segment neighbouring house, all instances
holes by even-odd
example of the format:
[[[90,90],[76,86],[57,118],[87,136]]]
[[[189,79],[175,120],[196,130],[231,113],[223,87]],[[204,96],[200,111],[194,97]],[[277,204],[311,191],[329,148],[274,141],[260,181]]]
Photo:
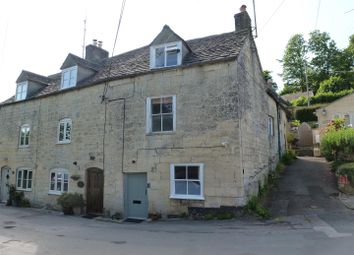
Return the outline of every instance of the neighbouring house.
[[[317,109],[315,113],[318,119],[318,128],[313,129],[313,136],[314,144],[320,145],[320,141],[325,129],[330,122],[335,119],[341,118],[345,120],[345,124],[348,126],[354,127],[354,92],[341,98],[321,108]],[[318,156],[319,154],[321,152],[318,152]]]
[[[323,130],[327,125],[330,121],[338,118],[342,118],[345,119],[345,124],[349,126],[354,126],[354,93],[352,93],[337,100],[323,107],[316,110],[316,114],[318,119],[318,125],[320,130]]]
[[[236,31],[186,41],[165,25],[162,30],[149,45],[112,57],[102,47],[102,43],[96,41],[86,47],[85,59],[69,54],[61,66],[61,72],[47,77],[23,70],[17,80],[16,96],[0,104],[0,135],[1,201],[7,200],[6,184],[15,184],[18,190],[22,190],[33,205],[55,207],[58,196],[65,192],[77,192],[84,195],[87,213],[111,215],[118,213],[130,218],[147,218],[149,213],[179,214],[188,212],[188,208],[218,208],[222,206],[244,206],[252,195],[257,194],[259,186],[276,164],[286,149],[286,139],[285,134],[287,119],[285,107],[282,100],[272,91],[263,78],[261,65],[251,30],[251,21],[246,11],[242,11],[234,16]]]

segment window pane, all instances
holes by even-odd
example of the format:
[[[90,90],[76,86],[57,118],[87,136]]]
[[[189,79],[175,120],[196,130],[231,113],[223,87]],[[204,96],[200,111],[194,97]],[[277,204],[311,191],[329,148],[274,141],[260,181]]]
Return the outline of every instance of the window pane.
[[[32,171],[29,171],[28,176],[29,174],[28,179],[31,180],[32,180]]]
[[[22,170],[21,170],[17,172],[19,173],[18,174],[17,179],[18,177],[17,182],[17,187],[21,187],[22,181]]]
[[[173,102],[172,97],[167,97],[162,99],[162,113],[172,113],[173,107],[172,107]]]
[[[177,65],[178,53],[177,51],[170,51],[172,52],[167,52],[167,62],[166,66],[173,66]]]
[[[66,123],[66,129],[65,138],[66,140],[70,140],[71,138],[71,123]]]
[[[55,188],[55,173],[53,173],[55,172],[51,173],[50,184],[50,190],[53,190],[54,192]]]
[[[32,181],[30,180],[28,180],[27,184],[27,188],[30,189],[32,188]]]
[[[61,191],[62,187],[62,173],[58,172],[60,173],[57,173],[57,179],[56,181],[57,191]]]
[[[27,132],[25,138],[24,145],[29,145],[29,132]]]
[[[23,179],[22,186],[23,189],[26,189],[27,187],[27,179]]]
[[[152,114],[157,114],[161,113],[161,99],[159,98],[154,98],[156,99],[151,99],[151,106]]]
[[[27,173],[28,171],[27,170],[23,170],[23,179],[27,179]]]
[[[60,123],[59,128],[59,141],[63,141],[64,139],[64,123]]]
[[[201,193],[201,186],[199,181],[189,181],[188,184],[188,194],[191,195],[200,195]]]
[[[164,47],[160,48],[157,48],[155,51],[155,66],[158,67],[164,67],[165,65],[165,52]]]
[[[187,182],[185,181],[175,181],[175,194],[186,195],[187,193]]]
[[[188,166],[188,179],[199,180],[199,166]]]
[[[163,131],[173,131],[173,115],[171,114],[167,114],[169,115],[164,115],[162,116],[163,124]]]
[[[345,123],[344,123],[347,127],[350,123],[350,117],[347,113],[346,115],[345,113],[344,118]]]
[[[161,131],[161,116],[159,115],[155,116],[152,116],[152,132],[157,132]]]
[[[175,170],[174,174],[175,174],[174,178],[177,179],[186,179],[186,167],[184,166],[175,166]]]

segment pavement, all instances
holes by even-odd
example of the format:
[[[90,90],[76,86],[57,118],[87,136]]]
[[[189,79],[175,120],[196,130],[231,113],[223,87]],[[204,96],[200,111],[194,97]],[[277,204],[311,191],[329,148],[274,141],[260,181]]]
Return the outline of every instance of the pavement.
[[[338,197],[341,202],[349,209],[354,210],[354,196],[352,195],[348,195],[340,192]]]

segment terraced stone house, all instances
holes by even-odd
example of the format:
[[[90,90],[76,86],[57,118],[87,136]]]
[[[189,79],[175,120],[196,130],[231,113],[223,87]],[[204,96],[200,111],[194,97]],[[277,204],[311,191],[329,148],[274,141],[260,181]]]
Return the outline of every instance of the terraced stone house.
[[[0,149],[1,187],[0,200],[7,201],[7,184],[15,184],[18,190],[22,190],[33,205],[55,207],[58,196],[65,192],[77,192],[84,195],[87,213],[111,215],[119,213],[128,218],[147,218],[149,213],[178,214],[187,212],[189,208],[218,208],[222,206],[243,206],[258,190],[259,184],[274,167],[285,148],[286,115],[281,101],[265,82],[255,43],[251,31],[251,22],[248,13],[244,10],[235,15],[235,31],[186,41],[165,25],[162,30],[149,45],[112,57],[97,41],[87,46],[85,59],[69,54],[61,66],[59,73],[48,76],[22,71],[18,78],[15,96],[0,104]]]

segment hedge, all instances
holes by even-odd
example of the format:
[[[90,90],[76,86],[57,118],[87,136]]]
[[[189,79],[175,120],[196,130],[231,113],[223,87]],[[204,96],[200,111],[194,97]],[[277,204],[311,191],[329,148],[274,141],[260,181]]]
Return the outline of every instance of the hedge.
[[[314,96],[310,97],[310,102],[312,105],[315,104],[319,104],[330,103],[336,100],[354,92],[353,88],[348,90],[344,90],[339,92],[326,92],[318,93]],[[294,106],[306,106],[307,104],[307,97],[302,96],[290,102]]]
[[[295,119],[300,121],[301,123],[304,122],[309,122],[316,121],[318,120],[316,115],[315,112],[315,111],[321,107],[321,105],[313,105],[313,106],[297,108],[294,109],[294,113]]]
[[[347,128],[334,131],[330,131],[325,134],[322,138],[321,143],[321,153],[328,161],[339,160],[345,161],[349,160],[353,157],[354,153],[354,128]]]

